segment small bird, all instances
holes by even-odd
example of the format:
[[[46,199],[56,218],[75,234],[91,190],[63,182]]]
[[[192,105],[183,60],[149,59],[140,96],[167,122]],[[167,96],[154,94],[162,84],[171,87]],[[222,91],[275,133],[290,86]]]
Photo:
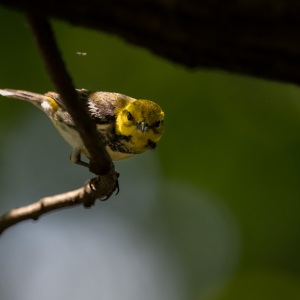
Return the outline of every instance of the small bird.
[[[78,97],[84,104],[88,113],[95,124],[97,129],[102,135],[106,149],[108,153],[113,161],[122,160],[155,148],[157,143],[162,135],[164,127],[164,113],[158,104],[149,100],[138,100],[122,94],[109,92],[95,92],[84,89],[77,89]],[[26,91],[9,89],[0,89],[0,95],[13,98],[24,100],[33,104],[44,112],[50,119],[56,128],[66,141],[72,146],[71,161],[77,164],[88,166],[89,165],[81,160],[82,153],[90,160],[90,156],[81,139],[76,129],[71,116],[66,109],[59,94],[54,92],[49,92],[45,94],[40,94]]]

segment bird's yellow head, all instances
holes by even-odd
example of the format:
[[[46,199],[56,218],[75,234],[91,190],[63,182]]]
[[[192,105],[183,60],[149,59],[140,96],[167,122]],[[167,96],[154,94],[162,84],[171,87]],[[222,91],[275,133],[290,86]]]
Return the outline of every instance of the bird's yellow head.
[[[161,138],[163,132],[164,126],[164,113],[158,104],[154,102],[147,100],[138,100],[131,102],[124,107],[117,115],[116,126],[116,133],[125,136],[130,136],[134,139],[137,146],[142,148],[149,141],[155,143]]]

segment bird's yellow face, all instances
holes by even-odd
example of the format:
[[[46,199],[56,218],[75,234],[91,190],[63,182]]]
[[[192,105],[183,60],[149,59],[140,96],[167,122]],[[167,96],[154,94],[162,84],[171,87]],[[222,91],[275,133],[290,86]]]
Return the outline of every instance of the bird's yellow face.
[[[146,142],[150,140],[152,142],[156,143],[161,137],[163,132],[164,124],[164,113],[158,104],[148,100],[137,100],[132,102],[131,102],[117,114],[116,127],[116,133],[122,135],[127,136],[131,136],[135,143],[138,148],[143,147]]]

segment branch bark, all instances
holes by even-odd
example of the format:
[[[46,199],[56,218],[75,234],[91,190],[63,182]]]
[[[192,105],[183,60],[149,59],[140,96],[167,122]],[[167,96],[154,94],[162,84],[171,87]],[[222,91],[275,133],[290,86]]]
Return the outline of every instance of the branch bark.
[[[30,0],[0,0],[0,4],[16,9],[34,12],[42,16],[48,16],[58,18],[69,22],[75,25],[88,27],[119,35],[128,41],[146,48],[163,57],[185,66],[193,68],[201,68],[218,69],[236,73],[289,82],[299,84],[300,54],[299,32],[300,28],[300,2],[292,0],[262,0],[258,1],[230,0],[226,1],[218,0],[199,1],[195,0],[94,0],[46,0],[42,1]]]
[[[50,25],[46,18],[28,12],[27,19],[29,24],[36,39],[36,41],[48,72],[63,100],[87,149],[91,156],[90,163],[90,170],[99,176],[89,181],[81,188],[73,191],[50,197],[44,198],[35,203],[25,207],[14,209],[0,217],[0,234],[8,228],[22,221],[30,219],[36,220],[42,215],[50,211],[72,206],[82,204],[86,207],[92,206],[98,198],[108,199],[115,190],[118,189],[118,173],[115,171],[114,166],[102,143],[101,135],[97,132],[95,124],[91,121],[83,105],[79,100],[72,82],[72,80],[64,64],[53,33]]]
[[[89,117],[85,109],[84,105],[79,99],[76,92],[71,78],[64,63],[56,42],[50,23],[44,18],[35,14],[27,13],[27,20],[30,26],[41,54],[48,73],[56,87],[57,91],[61,96],[64,103],[68,111],[71,115],[79,134],[91,156],[90,163],[90,171],[98,175],[103,175],[109,173],[114,167],[110,158],[106,151],[102,142],[101,135],[96,129],[95,125]]]
[[[43,215],[49,212],[65,208],[81,205],[83,204],[86,207],[90,207],[95,204],[96,199],[100,199],[105,200],[109,198],[112,192],[116,189],[115,183],[117,179],[117,173],[111,173],[100,177],[99,176],[87,182],[83,187],[76,190],[53,196],[43,198],[36,202],[27,206],[13,209],[0,217],[0,235],[8,228],[20,222],[31,219],[34,220],[38,220]]]

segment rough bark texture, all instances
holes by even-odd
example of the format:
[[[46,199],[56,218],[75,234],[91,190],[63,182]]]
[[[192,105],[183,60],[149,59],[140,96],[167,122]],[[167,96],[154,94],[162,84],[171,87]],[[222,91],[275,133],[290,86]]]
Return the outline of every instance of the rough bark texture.
[[[0,216],[0,235],[9,228],[23,221],[30,220],[38,220],[43,215],[50,212],[61,209],[81,205],[81,203],[84,207],[88,208],[94,205],[97,199],[104,201],[108,199],[116,188],[118,193],[118,186],[114,186],[118,176],[117,173],[112,172],[112,173],[102,176],[95,177],[87,182],[83,187],[76,190],[53,196],[43,198],[38,201],[27,206],[13,209],[6,213]]]
[[[300,2],[292,0],[195,0],[63,0],[0,0],[0,4],[17,9],[34,11],[38,13],[65,20],[73,24],[101,30],[116,34],[131,42],[146,48],[170,60],[188,67],[197,68],[201,67],[226,70],[231,72],[290,82],[299,84],[300,58]]]

